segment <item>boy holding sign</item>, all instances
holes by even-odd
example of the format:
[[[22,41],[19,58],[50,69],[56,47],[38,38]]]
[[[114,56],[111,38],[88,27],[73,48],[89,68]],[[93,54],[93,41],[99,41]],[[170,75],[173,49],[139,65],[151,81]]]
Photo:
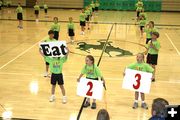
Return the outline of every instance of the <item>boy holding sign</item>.
[[[41,50],[40,48],[39,51],[40,53],[44,58],[46,66],[46,72],[44,73],[44,77],[48,77],[49,61],[48,63],[47,58],[46,56],[45,56]],[[48,37],[45,41],[44,39],[44,42],[49,42],[56,41],[54,38],[54,32],[51,30],[48,31],[49,39]]]
[[[85,74],[87,79],[98,80],[98,77],[99,79],[100,77],[105,84],[105,81],[99,69],[95,63],[94,63],[95,61],[93,56],[89,55],[87,55],[85,60],[86,64],[83,68],[79,77],[77,80],[79,82],[82,76]],[[89,106],[90,106],[90,99],[88,98],[85,103],[84,106],[85,108]],[[93,102],[91,107],[92,109],[96,109],[96,99],[93,99]]]
[[[51,102],[53,102],[55,99],[55,90],[56,84],[57,82],[61,90],[63,96],[62,98],[62,102],[64,105],[67,101],[67,98],[65,93],[64,82],[63,78],[62,69],[64,62],[68,61],[67,60],[68,55],[69,51],[67,47],[66,49],[68,50],[68,54],[67,52],[66,56],[62,57],[53,58],[47,57],[47,60],[50,65],[50,70],[52,74],[51,77],[51,83],[52,87],[51,90],[51,94],[52,94],[49,100]]]
[[[149,65],[145,63],[144,62],[144,54],[142,53],[138,53],[136,60],[137,58],[137,62],[129,65],[127,68],[140,71],[154,73],[154,69]],[[141,98],[142,102],[141,107],[145,109],[148,109],[148,107],[146,103],[145,102],[145,94],[143,93],[141,93]],[[138,104],[139,92],[136,91],[135,94],[135,101],[133,105],[133,109],[134,109],[138,108]],[[136,83],[138,87],[138,83],[140,86],[140,80],[137,80],[137,83]],[[152,78],[153,80],[154,76],[154,74]],[[124,74],[125,76],[125,73]]]

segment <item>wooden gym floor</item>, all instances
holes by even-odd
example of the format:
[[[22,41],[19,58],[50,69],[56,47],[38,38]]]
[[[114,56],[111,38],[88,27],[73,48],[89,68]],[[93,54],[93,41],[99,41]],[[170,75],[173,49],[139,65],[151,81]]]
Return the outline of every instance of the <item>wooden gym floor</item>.
[[[44,78],[43,75],[45,66],[43,59],[39,54],[38,49],[38,45],[39,41],[46,37],[51,24],[51,22],[41,22],[37,23],[30,21],[23,21],[24,29],[22,30],[17,29],[18,21],[6,20],[0,20],[0,104],[4,106],[0,108],[0,115],[4,112],[3,108],[12,111],[14,118],[24,118],[46,120],[52,119],[55,120],[68,120],[78,114],[83,98],[76,95],[76,88],[77,86],[76,79],[79,75],[84,63],[85,55],[90,54],[94,55],[97,62],[101,53],[101,49],[94,50],[93,47],[86,51],[79,50],[77,43],[93,45],[98,45],[104,40],[106,40],[112,24],[95,24],[91,25],[91,30],[86,32],[85,36],[79,35],[80,31],[79,23],[76,23],[76,42],[73,44],[67,43],[71,53],[68,60],[64,65],[63,71],[68,101],[65,105],[61,103],[61,95],[58,86],[56,89],[56,94],[57,100],[53,103],[49,103],[50,89],[51,87],[49,78]],[[156,82],[152,84],[150,94],[146,95],[146,101],[149,106],[149,110],[144,110],[140,108],[134,110],[131,108],[134,100],[134,92],[122,89],[122,72],[127,65],[135,61],[135,54],[145,51],[144,45],[145,39],[140,37],[139,29],[137,25],[116,24],[113,28],[109,41],[111,41],[108,46],[112,48],[119,48],[130,52],[134,55],[116,57],[122,52],[115,50],[110,52],[110,54],[105,53],[100,64],[100,68],[105,78],[107,86],[106,97],[103,101],[97,101],[97,110],[84,109],[81,116],[81,120],[95,120],[98,110],[102,108],[107,108],[112,120],[147,120],[151,115],[151,105],[153,98],[162,97],[168,100],[172,104],[180,104],[180,61],[180,43],[179,39],[180,35],[180,27],[170,26],[158,26],[160,34],[161,49],[159,54],[159,58],[156,75]],[[134,24],[135,12],[115,11],[100,11],[97,18],[96,16],[93,21],[108,22],[130,23]],[[180,18],[180,14],[171,12],[172,13],[148,12],[149,20],[154,20],[156,24],[171,25],[180,25],[179,18]],[[45,18],[43,11],[41,11],[40,20],[52,20],[55,14],[62,21],[66,21],[70,15],[75,19],[73,20],[78,22],[79,10],[58,10],[54,9],[49,11],[49,18]],[[0,19],[16,19],[16,15],[13,8],[9,11],[6,9],[2,11],[1,10]],[[62,22],[61,25],[60,39],[69,42],[67,31],[67,22]],[[24,19],[29,20],[33,20],[34,18],[32,9],[26,9],[24,12]]]

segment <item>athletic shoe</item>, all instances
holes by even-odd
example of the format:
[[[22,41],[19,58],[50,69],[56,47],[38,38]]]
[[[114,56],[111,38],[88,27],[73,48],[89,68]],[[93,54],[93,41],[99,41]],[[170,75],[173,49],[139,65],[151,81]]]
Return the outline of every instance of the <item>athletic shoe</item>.
[[[62,98],[62,103],[65,104],[67,103],[67,98],[68,97],[64,96]]]
[[[148,109],[148,107],[146,103],[142,103],[141,106],[142,108],[147,109]]]
[[[82,32],[82,35],[85,35],[85,32]]]
[[[91,108],[92,109],[96,109],[96,104],[97,103],[93,102]]]
[[[74,40],[71,40],[71,43],[74,43]]]
[[[155,82],[155,79],[152,79],[152,82]]]
[[[48,73],[46,71],[44,74],[44,77],[48,77]]]
[[[135,109],[139,108],[138,107],[138,103],[136,102],[135,101],[132,108]]]
[[[50,100],[49,98],[49,102],[54,102],[55,100],[55,95],[51,95]]]
[[[80,35],[83,35],[83,31],[82,32],[81,30]]]
[[[90,102],[86,101],[84,105],[82,106],[85,108],[89,107],[90,106]]]

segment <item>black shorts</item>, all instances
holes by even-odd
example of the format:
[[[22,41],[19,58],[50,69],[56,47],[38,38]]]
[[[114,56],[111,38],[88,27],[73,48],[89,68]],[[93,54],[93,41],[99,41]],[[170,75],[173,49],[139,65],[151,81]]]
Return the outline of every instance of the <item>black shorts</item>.
[[[97,7],[95,7],[95,11],[98,11],[100,9]]]
[[[64,83],[62,72],[61,74],[56,74],[52,73],[51,78],[51,83],[52,85],[56,85],[58,82],[58,85],[63,85]]]
[[[38,15],[39,15],[39,10],[35,10],[35,14]]]
[[[44,12],[47,13],[48,12],[47,9],[44,9]]]
[[[59,38],[59,31],[54,31],[54,39],[58,40]]]
[[[140,26],[140,30],[142,31],[144,27],[145,26]]]
[[[158,55],[159,54],[149,54],[148,52],[147,58],[147,62],[148,64],[157,65]]]
[[[92,8],[93,13],[95,10],[95,8]]]
[[[17,13],[17,19],[19,20],[23,20],[23,16],[22,13]]]
[[[47,65],[49,65],[49,63],[47,62],[44,63]]]
[[[85,77],[88,79],[94,80],[98,80],[98,78],[91,78]]]
[[[80,21],[80,26],[86,26],[86,22],[84,21]]]
[[[146,44],[148,44],[151,39],[152,38],[147,38],[146,40]]]
[[[140,12],[141,11],[137,11],[137,16],[139,19]]]
[[[89,14],[86,18],[86,21],[89,21],[90,20],[90,16]]]
[[[68,32],[69,36],[74,36],[75,34],[74,35],[74,30],[72,29],[68,29]]]

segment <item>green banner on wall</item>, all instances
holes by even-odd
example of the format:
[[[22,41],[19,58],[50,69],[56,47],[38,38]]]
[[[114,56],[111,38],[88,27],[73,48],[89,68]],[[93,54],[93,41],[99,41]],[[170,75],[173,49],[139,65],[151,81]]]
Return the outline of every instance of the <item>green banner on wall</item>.
[[[104,10],[131,10],[131,11],[136,9],[135,6],[135,5],[137,2],[137,0],[99,0],[100,4],[100,5],[99,9]],[[144,6],[145,11],[161,11],[162,0],[143,0]],[[90,4],[91,2],[91,0],[84,0],[84,7]]]

